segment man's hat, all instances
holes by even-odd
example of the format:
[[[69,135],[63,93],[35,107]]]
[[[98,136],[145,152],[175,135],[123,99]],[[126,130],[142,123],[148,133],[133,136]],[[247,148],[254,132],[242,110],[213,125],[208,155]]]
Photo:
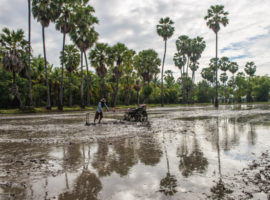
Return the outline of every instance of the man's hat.
[[[105,97],[104,99],[103,97],[100,101],[100,102],[104,102],[105,104],[106,100]]]

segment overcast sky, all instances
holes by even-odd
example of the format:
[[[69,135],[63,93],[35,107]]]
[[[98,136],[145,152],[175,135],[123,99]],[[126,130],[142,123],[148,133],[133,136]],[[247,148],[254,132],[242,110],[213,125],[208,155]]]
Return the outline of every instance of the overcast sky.
[[[229,11],[229,23],[225,28],[221,27],[219,34],[219,57],[226,56],[240,65],[240,71],[242,71],[246,62],[250,61],[254,61],[257,66],[257,75],[261,75],[270,74],[270,0],[175,0],[91,0],[91,5],[95,8],[99,23],[96,28],[100,35],[99,42],[105,42],[111,45],[121,42],[138,52],[142,50],[151,48],[157,51],[162,60],[164,49],[163,39],[156,34],[156,26],[160,18],[168,16],[175,22],[175,31],[172,37],[168,42],[168,47],[165,65],[165,70],[170,69],[174,72],[175,77],[179,77],[179,70],[173,64],[173,56],[176,51],[175,42],[178,37],[184,34],[193,37],[200,36],[204,38],[206,42],[206,48],[199,61],[200,67],[196,76],[197,81],[201,79],[200,73],[201,69],[207,67],[210,59],[215,56],[215,35],[206,25],[204,17],[207,13],[207,9],[212,5],[221,4],[225,5],[225,11]],[[22,28],[25,32],[27,38],[28,23],[27,22],[27,0],[0,0],[0,29],[7,27],[11,29],[15,29]],[[46,44],[48,61],[58,68],[59,64],[59,54],[62,44],[62,36],[59,32],[55,31],[55,24],[51,24],[46,30]],[[42,54],[42,49],[41,26],[37,23],[35,19],[32,19],[32,46],[34,51],[34,55]]]

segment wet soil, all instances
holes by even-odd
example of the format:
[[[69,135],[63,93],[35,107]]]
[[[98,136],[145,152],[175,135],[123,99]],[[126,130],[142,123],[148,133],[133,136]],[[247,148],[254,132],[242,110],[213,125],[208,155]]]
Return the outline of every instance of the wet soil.
[[[107,200],[146,199],[270,199],[270,193],[270,132],[270,105],[253,105],[222,106],[217,110],[210,106],[194,106],[148,109],[149,122],[145,123],[135,122],[126,122],[122,120],[123,111],[105,113],[103,123],[93,125],[94,112],[89,115],[89,126],[85,126],[86,120],[86,112],[80,112],[69,114],[35,114],[10,116],[0,115],[0,199],[103,199]]]

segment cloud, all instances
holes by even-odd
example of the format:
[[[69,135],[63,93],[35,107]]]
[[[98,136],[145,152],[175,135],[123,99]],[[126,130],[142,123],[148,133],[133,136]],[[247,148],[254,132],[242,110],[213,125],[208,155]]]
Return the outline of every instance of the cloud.
[[[251,1],[245,0],[240,1],[226,0],[205,0],[201,1],[193,0],[124,0],[90,0],[91,4],[96,10],[95,14],[99,20],[99,24],[96,28],[100,35],[98,41],[108,43],[112,45],[118,42],[124,43],[130,48],[134,49],[138,52],[144,49],[155,49],[158,53],[161,60],[164,52],[164,44],[162,38],[157,35],[156,30],[156,26],[160,18],[168,16],[175,22],[175,32],[171,39],[168,40],[165,70],[171,69],[176,77],[180,75],[179,71],[173,64],[173,56],[176,51],[175,44],[176,39],[181,35],[185,34],[191,37],[202,36],[206,42],[206,48],[200,60],[200,68],[196,74],[196,80],[201,80],[200,72],[202,68],[207,67],[211,58],[215,56],[215,34],[206,25],[204,17],[207,13],[207,9],[212,5],[221,4],[225,5],[225,10],[229,12],[229,24],[225,27],[221,27],[218,38],[219,57],[226,56],[239,63],[241,71],[247,61],[254,61],[257,66],[257,74],[261,75],[270,74],[270,57],[267,55],[270,47],[269,31],[270,27],[270,11],[270,0],[255,0]],[[1,0],[0,5],[0,28],[7,27],[14,29],[22,28],[27,35],[28,26],[27,21],[27,4],[25,1],[11,0]],[[59,55],[62,45],[62,36],[59,32],[55,30],[55,25],[51,24],[46,30],[46,44],[48,57],[48,61],[59,67]],[[39,54],[43,54],[41,31],[41,26],[32,18],[32,43],[35,55]]]

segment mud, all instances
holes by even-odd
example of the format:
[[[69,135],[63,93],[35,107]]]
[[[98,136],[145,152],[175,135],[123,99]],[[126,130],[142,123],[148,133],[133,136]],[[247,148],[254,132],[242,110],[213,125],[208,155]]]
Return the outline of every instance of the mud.
[[[90,126],[85,126],[86,113],[30,115],[0,116],[0,199],[103,199],[107,200],[144,199],[269,199],[269,186],[270,160],[269,156],[270,142],[270,105],[238,105],[236,106],[222,106],[217,110],[210,106],[194,106],[148,109],[148,116],[149,122],[125,122],[121,120],[124,112],[106,113],[102,124],[92,125],[94,113],[90,113]]]

